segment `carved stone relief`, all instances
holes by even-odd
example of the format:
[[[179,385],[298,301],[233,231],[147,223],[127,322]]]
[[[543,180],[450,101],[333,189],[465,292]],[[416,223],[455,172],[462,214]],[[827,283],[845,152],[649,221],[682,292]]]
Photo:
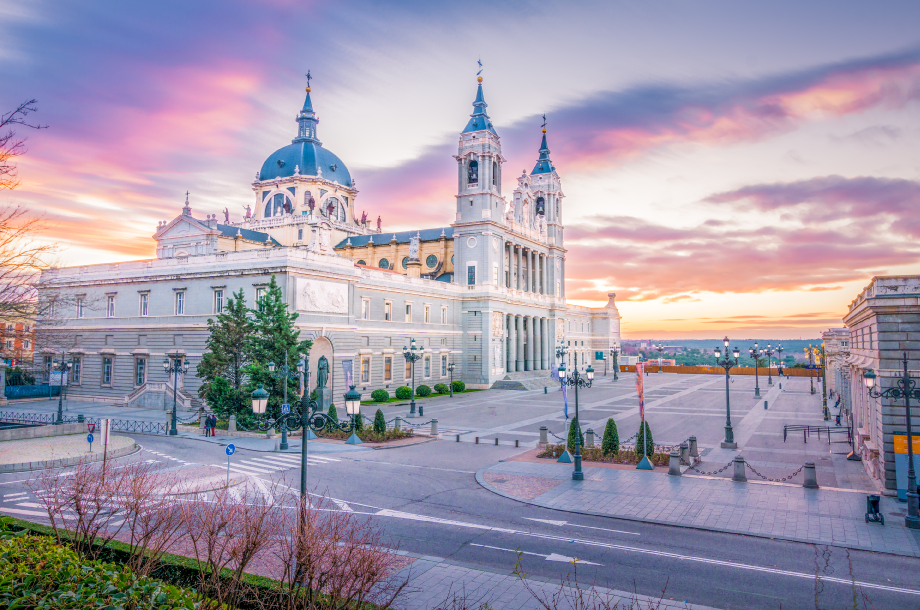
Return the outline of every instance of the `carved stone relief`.
[[[301,278],[296,278],[295,286],[296,290],[296,309],[300,311],[348,314],[348,284]]]
[[[496,337],[500,337],[503,333],[503,316],[502,312],[492,312],[492,335]]]

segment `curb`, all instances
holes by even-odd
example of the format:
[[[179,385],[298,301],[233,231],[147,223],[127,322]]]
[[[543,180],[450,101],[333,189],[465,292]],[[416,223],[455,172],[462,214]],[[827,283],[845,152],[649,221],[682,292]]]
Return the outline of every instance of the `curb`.
[[[224,441],[216,440],[222,437],[207,437],[202,438],[194,437],[186,437],[182,436],[172,437],[165,436],[165,438],[176,438],[226,446],[227,443],[233,442],[231,437],[223,437]],[[420,445],[440,440],[439,438],[429,438],[429,440],[405,445],[386,446],[376,447],[366,447],[365,449],[373,450],[394,449],[398,449]],[[294,451],[275,451],[274,448],[270,449],[257,449],[246,447],[237,447],[238,450],[254,451],[264,453],[300,453],[300,450]],[[349,452],[331,452],[329,453],[350,453]],[[164,437],[164,435],[155,435],[153,436]],[[208,440],[211,438],[215,440]]]
[[[824,545],[839,548],[865,551],[901,557],[917,557],[919,556],[878,549],[862,545],[843,545],[839,543],[819,540],[807,540],[778,535],[770,535],[740,530],[724,528],[711,528],[670,522],[659,520],[607,514],[594,511],[582,510],[569,510],[551,506],[531,500],[522,499],[503,492],[493,487],[485,481],[483,475],[492,466],[488,466],[477,471],[475,475],[476,482],[487,491],[517,502],[563,513],[576,514],[643,523],[712,532],[746,536],[814,545]]]
[[[0,473],[11,473],[25,471],[50,469],[64,467],[84,463],[89,463],[103,460],[104,454],[101,453],[54,460],[46,460],[42,461],[0,465]],[[136,453],[140,451],[140,447],[136,442],[131,445],[123,448],[110,451],[105,454],[106,460],[119,458]]]

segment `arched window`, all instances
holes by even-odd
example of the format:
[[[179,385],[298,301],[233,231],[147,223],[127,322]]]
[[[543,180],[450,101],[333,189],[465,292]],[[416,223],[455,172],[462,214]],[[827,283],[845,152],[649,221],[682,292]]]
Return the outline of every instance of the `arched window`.
[[[357,262],[357,264],[361,265],[365,265],[366,267],[366,261],[362,259]]]
[[[474,183],[478,183],[478,163],[475,159],[469,162],[468,171],[468,183],[472,184]]]
[[[536,215],[545,215],[545,201],[543,197],[538,197],[536,201]]]
[[[410,257],[406,256],[402,258],[401,264],[403,269],[407,269],[408,262],[409,258]]]
[[[493,162],[492,175],[492,184],[493,186],[498,184],[498,166],[497,162]]]
[[[290,213],[292,209],[292,204],[289,198],[285,194],[278,193],[273,196],[266,204],[264,211],[264,218],[270,218],[276,216],[281,216],[286,213]]]
[[[381,269],[388,269],[390,268],[390,264],[387,258],[381,258],[377,266]]]

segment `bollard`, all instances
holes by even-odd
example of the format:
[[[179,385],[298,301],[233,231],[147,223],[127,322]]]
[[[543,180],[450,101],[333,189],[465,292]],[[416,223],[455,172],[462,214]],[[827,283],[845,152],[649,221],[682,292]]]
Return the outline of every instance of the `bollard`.
[[[680,444],[680,448],[679,455],[680,453],[680,458],[683,463],[690,464],[690,448],[689,443],[685,442]]]
[[[736,482],[747,482],[745,471],[745,459],[741,456],[736,456],[733,461],[733,473],[732,480]]]
[[[422,405],[419,405],[418,411],[418,415],[420,418],[424,416],[424,409]]]
[[[275,445],[274,451],[276,452],[280,452],[280,440],[276,440]]]
[[[779,389],[782,390],[782,383],[779,383]]]
[[[461,436],[460,434],[456,434],[456,442],[460,443],[460,436]]]
[[[594,430],[589,428],[585,434],[585,447],[594,447],[595,443],[594,434]]]
[[[236,427],[236,416],[234,415],[230,415],[228,419],[228,432],[236,432],[237,428]]]
[[[79,423],[83,423],[85,422],[84,415],[80,414],[78,414],[77,418],[77,422]]]
[[[676,450],[670,452],[669,469],[668,476],[681,476],[680,463],[680,453]]]
[[[689,438],[690,447],[690,451],[689,455],[694,458],[699,457],[699,453],[698,448],[697,439],[694,435]]]
[[[515,448],[519,448],[519,440],[517,439],[515,439]]]
[[[819,488],[816,476],[816,471],[814,462],[806,462],[804,468],[804,478],[803,487],[813,489]]]
[[[396,430],[400,430],[401,428],[401,418],[397,416],[395,419],[394,424],[394,429]]]
[[[544,390],[544,394],[548,394],[548,389],[545,385]]]
[[[539,432],[540,434],[539,439],[539,444],[544,445],[548,445],[548,428],[545,426],[541,426]]]
[[[764,403],[764,409],[767,410],[768,408],[768,401],[765,400]]]
[[[479,444],[480,439],[479,437],[475,437],[475,444]]]
[[[433,419],[432,421],[431,419],[431,429],[430,436],[433,437],[437,437],[438,435],[438,421],[437,419]]]

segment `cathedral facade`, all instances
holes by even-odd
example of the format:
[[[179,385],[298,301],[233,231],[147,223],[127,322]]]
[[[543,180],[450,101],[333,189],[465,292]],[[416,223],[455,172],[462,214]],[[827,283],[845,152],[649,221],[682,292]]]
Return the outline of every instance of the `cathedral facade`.
[[[294,140],[267,157],[251,185],[255,199],[242,220],[232,223],[227,212],[195,216],[188,198],[176,219],[159,223],[155,233],[156,259],[51,269],[41,275],[40,296],[72,304],[56,312],[55,330],[74,338],[66,350],[74,364],[68,396],[155,407],[171,405],[172,382],[159,364],[169,355],[189,361],[191,371],[181,383],[183,405],[190,408],[199,383],[193,372],[205,349],[208,319],[220,313],[229,297],[242,289],[250,307],[261,298],[274,275],[305,338],[311,338],[310,371],[323,355],[329,360],[333,403],[342,401],[345,367],[352,368],[357,389],[364,393],[407,385],[413,374],[401,351],[413,340],[426,351],[415,367],[416,383],[433,385],[453,377],[474,388],[543,389],[560,345],[569,346],[568,365],[604,364],[595,358],[620,343],[620,319],[612,293],[606,307],[590,309],[565,303],[564,196],[559,175],[551,162],[545,127],[533,170],[518,177],[511,198],[502,194],[503,159],[500,139],[488,115],[480,77],[471,117],[459,136],[456,159],[458,178],[453,222],[440,227],[394,232],[384,232],[381,221],[356,216],[356,184],[345,164],[321,144],[309,86]]]

